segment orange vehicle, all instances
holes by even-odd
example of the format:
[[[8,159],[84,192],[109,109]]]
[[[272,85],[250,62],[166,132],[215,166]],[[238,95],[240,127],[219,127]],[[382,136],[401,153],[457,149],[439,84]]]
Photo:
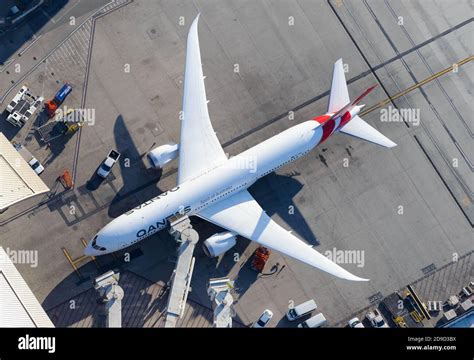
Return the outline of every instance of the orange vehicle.
[[[72,90],[72,86],[70,84],[66,83],[65,83],[56,94],[54,98],[53,99],[46,102],[45,107],[49,118],[53,117],[58,107],[61,105]]]
[[[263,246],[258,248],[255,252],[255,254],[251,265],[252,267],[255,271],[262,272],[264,268],[266,263],[268,260],[271,253],[270,250]]]

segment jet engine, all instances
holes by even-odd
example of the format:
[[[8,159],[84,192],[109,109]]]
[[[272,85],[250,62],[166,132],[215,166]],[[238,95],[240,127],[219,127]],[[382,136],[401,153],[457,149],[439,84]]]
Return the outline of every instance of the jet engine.
[[[236,241],[237,235],[232,232],[223,232],[221,233],[217,233],[208,238],[203,244],[203,248],[207,256],[212,257],[217,257],[221,255],[236,245]]]
[[[160,169],[170,162],[178,157],[178,153],[179,145],[174,143],[170,143],[157,147],[152,150],[147,154],[147,158],[151,166],[156,169]]]

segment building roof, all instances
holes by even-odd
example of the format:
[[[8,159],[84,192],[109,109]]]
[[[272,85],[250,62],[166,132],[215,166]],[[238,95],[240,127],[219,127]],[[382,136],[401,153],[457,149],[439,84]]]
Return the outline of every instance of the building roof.
[[[50,191],[46,185],[33,170],[5,136],[0,131],[0,211],[1,211],[18,202],[33,196]]]
[[[0,328],[7,327],[55,327],[40,304],[10,259],[10,258],[1,246],[0,249]]]

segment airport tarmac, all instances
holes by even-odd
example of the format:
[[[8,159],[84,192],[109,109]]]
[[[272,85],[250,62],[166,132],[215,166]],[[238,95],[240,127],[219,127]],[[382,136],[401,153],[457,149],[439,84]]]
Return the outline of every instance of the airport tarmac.
[[[144,154],[155,146],[179,139],[185,48],[188,26],[200,11],[199,37],[211,119],[219,140],[232,156],[297,123],[325,113],[333,63],[341,56],[348,67],[349,92],[353,98],[375,82],[380,86],[365,99],[368,107],[463,59],[472,55],[472,8],[468,1],[427,2],[373,1],[238,1],[148,1],[136,0],[105,15],[91,20],[79,48],[60,47],[63,58],[53,56],[47,59],[57,71],[54,76],[39,67],[25,79],[35,91],[53,95],[59,82],[72,81],[76,87],[66,105],[95,109],[96,121],[73,136],[49,162],[45,175],[51,188],[63,169],[74,169],[75,189],[23,214],[37,199],[20,204],[0,216],[3,248],[39,250],[38,268],[18,264],[18,268],[44,307],[49,310],[91,287],[91,278],[109,267],[120,266],[154,282],[167,281],[172,273],[175,244],[166,231],[133,246],[131,263],[120,262],[121,255],[98,258],[98,268],[92,262],[80,264],[80,280],[63,254],[63,247],[75,258],[82,254],[81,238],[88,240],[115,216],[176,185],[176,162],[162,172],[149,169]],[[249,190],[275,221],[297,234],[321,252],[343,250],[355,251],[360,261],[340,265],[359,276],[372,279],[367,283],[353,283],[338,279],[273,252],[264,274],[257,277],[248,260],[257,246],[243,239],[219,261],[207,258],[198,246],[190,299],[200,304],[210,303],[204,287],[210,277],[228,276],[235,281],[237,321],[249,325],[268,307],[275,315],[270,326],[290,326],[283,317],[288,307],[313,297],[330,324],[336,324],[350,315],[425,275],[422,269],[440,267],[473,250],[472,235],[473,208],[472,145],[472,62],[393,102],[392,107],[420,110],[420,122],[382,122],[379,109],[363,117],[399,145],[389,150],[338,134],[303,158],[262,179]],[[124,160],[107,180],[101,183],[94,174],[111,147],[121,152]],[[37,143],[31,127],[10,135],[13,140],[27,139],[46,160],[50,151]],[[216,232],[218,228],[193,218],[202,240]],[[76,59],[74,51],[80,52],[85,64]],[[35,82],[43,74],[43,84]]]

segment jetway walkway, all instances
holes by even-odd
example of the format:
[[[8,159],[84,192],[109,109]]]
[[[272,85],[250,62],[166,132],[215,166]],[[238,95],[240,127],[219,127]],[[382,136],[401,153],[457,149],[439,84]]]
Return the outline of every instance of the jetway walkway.
[[[165,327],[175,327],[179,318],[183,316],[189,291],[194,265],[195,258],[193,256],[194,249],[199,239],[199,235],[192,227],[190,220],[187,216],[178,216],[170,219],[170,234],[174,236],[175,240],[180,244],[178,250],[178,257],[175,270],[170,280],[171,284],[171,289],[169,295],[165,323]]]
[[[104,312],[106,316],[106,328],[118,328],[122,327],[122,300],[124,296],[124,291],[118,284],[120,274],[113,271],[108,271],[108,272],[98,277],[94,281],[94,287],[100,294],[104,307]]]
[[[235,311],[233,307],[233,303],[234,301],[231,292],[234,282],[227,278],[216,278],[214,279],[210,279],[207,288],[208,294],[212,302],[213,314],[213,326],[219,328],[232,328],[232,319],[235,315]]]

